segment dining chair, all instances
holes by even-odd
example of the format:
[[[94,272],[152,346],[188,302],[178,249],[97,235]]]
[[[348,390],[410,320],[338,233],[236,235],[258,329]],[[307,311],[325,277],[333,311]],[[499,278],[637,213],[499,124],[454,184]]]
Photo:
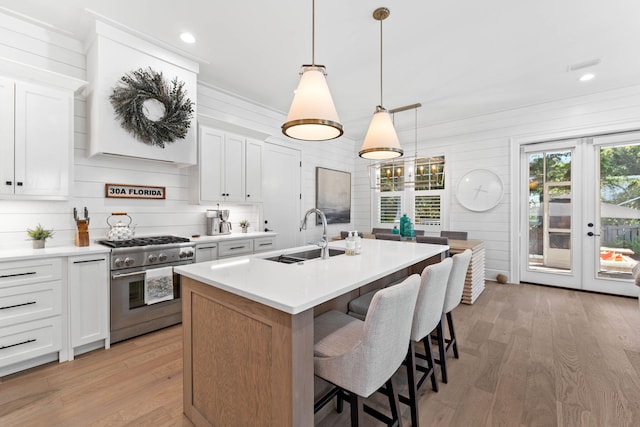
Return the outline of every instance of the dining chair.
[[[314,374],[335,386],[314,404],[315,413],[337,396],[338,400],[337,410],[341,412],[343,399],[348,398],[351,414],[351,426],[358,426],[364,411],[390,425],[397,421],[401,426],[401,419],[396,382],[393,375],[404,361],[412,327],[414,311],[421,282],[421,277],[414,273],[398,285],[382,289],[373,296],[367,318],[363,322],[334,309],[314,318]],[[391,409],[391,418],[375,409],[365,405],[363,401],[384,385]]]
[[[375,234],[376,239],[383,240],[401,241],[401,237],[399,234],[383,233],[379,233]]]
[[[429,236],[416,236],[416,243],[425,243],[443,245],[449,245],[449,238],[447,237]]]
[[[371,234],[384,233],[392,234],[392,229],[390,228],[372,228]]]
[[[416,243],[438,244],[439,245],[449,245],[449,238],[445,237],[431,236],[416,236]],[[445,257],[449,257],[450,255],[450,251],[448,250],[444,253]]]
[[[448,237],[449,239],[458,240],[467,240],[468,238],[468,232],[464,231],[441,231],[440,234],[441,237]]]

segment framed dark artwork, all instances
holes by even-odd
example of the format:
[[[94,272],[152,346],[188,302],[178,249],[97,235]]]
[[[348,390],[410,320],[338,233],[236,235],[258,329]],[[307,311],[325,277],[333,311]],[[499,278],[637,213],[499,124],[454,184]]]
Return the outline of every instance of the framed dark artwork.
[[[325,214],[328,224],[350,223],[351,201],[351,173],[319,167],[316,167],[316,208],[320,210]],[[316,223],[320,225],[321,221],[318,216]]]

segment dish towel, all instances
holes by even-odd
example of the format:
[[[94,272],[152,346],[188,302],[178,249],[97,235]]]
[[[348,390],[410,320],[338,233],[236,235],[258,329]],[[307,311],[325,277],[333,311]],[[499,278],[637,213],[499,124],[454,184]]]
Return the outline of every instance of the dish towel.
[[[172,300],[174,298],[173,287],[173,267],[165,267],[161,268],[153,269],[145,271],[144,296],[144,301],[146,305],[150,305],[164,301]]]

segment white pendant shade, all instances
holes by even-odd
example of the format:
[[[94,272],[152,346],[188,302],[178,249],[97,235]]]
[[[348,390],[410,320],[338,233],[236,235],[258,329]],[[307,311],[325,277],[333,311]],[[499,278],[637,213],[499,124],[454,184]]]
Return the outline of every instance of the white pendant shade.
[[[304,66],[302,75],[291,105],[286,121],[282,126],[282,132],[289,137],[301,140],[316,141],[330,140],[343,135],[343,129],[338,117],[325,77],[324,66]]]
[[[360,151],[359,156],[366,159],[378,160],[395,158],[404,155],[389,113],[381,107],[379,105],[374,114]]]

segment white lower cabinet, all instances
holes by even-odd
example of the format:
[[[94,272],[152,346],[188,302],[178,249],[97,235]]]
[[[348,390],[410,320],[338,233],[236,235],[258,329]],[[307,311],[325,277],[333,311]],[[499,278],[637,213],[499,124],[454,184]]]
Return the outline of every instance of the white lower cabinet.
[[[210,261],[218,259],[218,242],[212,242],[210,243],[206,243],[196,244],[195,255],[195,263]]]
[[[218,258],[224,258],[237,256],[251,254],[253,253],[253,239],[240,239],[236,240],[226,241],[219,242],[218,253]]]
[[[275,249],[276,237],[274,236],[258,238],[254,239],[254,253],[269,251]]]
[[[30,259],[0,262],[0,377],[45,363],[57,360],[61,362],[73,359],[75,354],[103,347],[109,348],[109,253],[95,253],[91,254]]]
[[[38,357],[58,352],[62,349],[61,316],[53,317],[0,328],[0,376],[19,371],[36,365],[40,363],[17,366],[22,362],[28,361]],[[10,368],[13,364],[14,368]]]
[[[109,348],[109,263],[108,254],[98,254],[73,257],[68,258],[68,267],[67,278],[69,298],[70,349],[69,354],[70,360],[76,354],[102,347]]]
[[[58,359],[64,360],[66,352],[64,341],[66,336],[63,326],[63,285],[62,262],[61,258],[47,258],[45,259],[33,259],[0,263],[0,376],[5,375],[43,363]]]

